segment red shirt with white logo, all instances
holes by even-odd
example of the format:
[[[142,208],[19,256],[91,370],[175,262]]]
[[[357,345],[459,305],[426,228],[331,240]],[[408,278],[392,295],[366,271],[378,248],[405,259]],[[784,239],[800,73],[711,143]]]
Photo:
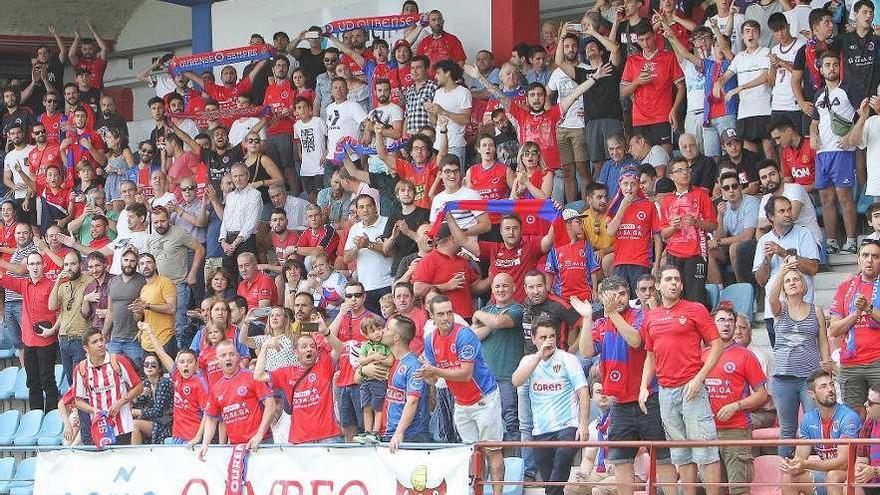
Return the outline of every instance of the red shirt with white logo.
[[[632,118],[634,126],[642,126],[668,122],[673,103],[673,92],[671,88],[675,83],[684,79],[683,72],[673,53],[660,49],[649,60],[640,52],[630,55],[627,59],[621,78],[622,83],[633,83],[643,70],[649,73],[652,81],[638,87],[633,94],[633,103]]]
[[[271,372],[271,384],[274,389],[281,390],[290,409],[291,421],[288,442],[295,444],[313,442],[339,436],[341,432],[334,415],[333,377],[334,367],[329,349],[320,349],[314,365],[309,369],[299,365],[284,367]]]
[[[415,205],[423,208],[430,209],[432,202],[432,197],[428,195],[431,187],[436,180],[439,173],[439,169],[435,159],[431,159],[424,167],[418,167],[413,163],[407,160],[400,158],[396,158],[396,168],[397,174],[400,179],[406,179],[412,182],[415,187],[414,201]]]
[[[512,248],[507,248],[503,242],[497,242],[479,241],[480,257],[489,261],[489,280],[493,279],[497,273],[508,273],[513,279],[515,287],[514,299],[519,302],[523,301],[525,297],[524,284],[524,277],[527,272],[535,268],[537,263],[545,255],[542,251],[540,238],[527,240],[523,239],[520,244]]]
[[[561,167],[557,138],[556,129],[563,116],[559,104],[537,114],[525,107],[518,104],[510,104],[509,115],[517,121],[519,130],[518,134],[520,143],[532,141],[539,145],[543,159],[548,169],[555,170]]]
[[[564,300],[568,300],[572,295],[584,300],[590,300],[592,295],[591,278],[592,274],[599,271],[601,267],[592,248],[586,240],[582,240],[562,246],[554,246],[548,254],[545,268],[547,273],[553,273],[557,275],[554,281],[553,292],[560,296]]]
[[[255,308],[259,306],[259,300],[269,299],[271,305],[277,303],[277,288],[273,279],[262,273],[256,273],[253,279],[241,281],[236,294],[243,297],[247,300],[249,308]]]
[[[299,247],[321,247],[329,258],[332,264],[335,259],[337,249],[339,245],[339,237],[336,231],[332,227],[324,226],[317,229],[306,228],[299,236]]]
[[[62,164],[59,144],[50,142],[41,150],[37,145],[29,152],[27,161],[31,175],[34,179],[38,188],[45,183],[46,170],[51,164],[61,168]]]
[[[195,437],[200,425],[203,414],[209,399],[209,387],[203,376],[197,373],[184,379],[176,368],[172,374],[172,381],[174,386],[173,407],[173,416],[172,437],[189,441]]]
[[[840,346],[841,353],[840,357],[842,365],[846,366],[871,364],[880,359],[880,324],[869,315],[862,313],[842,338]],[[874,281],[863,280],[862,276],[857,274],[841,283],[837,290],[830,306],[830,313],[839,318],[843,318],[856,310],[854,302],[858,294],[862,294],[870,304],[874,304],[880,287],[880,279]]]
[[[50,143],[56,144],[60,144],[61,140],[60,135],[62,131],[62,124],[63,112],[56,112],[55,114],[51,115],[44,113],[39,116],[37,120],[43,124],[47,132],[47,138]]]
[[[784,147],[781,151],[781,161],[783,177],[789,177],[793,178],[794,182],[805,187],[812,187],[815,182],[815,160],[816,152],[811,148],[809,137],[803,137],[799,147],[795,148]]]
[[[43,254],[44,270],[44,276],[51,281],[54,282],[60,274],[62,270],[62,267],[55,263],[54,259],[47,254]],[[63,260],[63,259],[70,250],[62,245],[58,251],[53,251],[53,253]]]
[[[355,385],[354,370],[359,367],[360,351],[361,344],[366,341],[366,337],[361,333],[361,321],[370,316],[378,316],[368,310],[364,309],[360,315],[354,316],[349,312],[343,315],[337,335],[337,337],[343,344],[343,350],[340,355],[338,364],[339,368],[339,373],[337,377],[337,387]]]
[[[271,136],[282,134],[293,134],[293,126],[294,122],[293,111],[293,106],[297,97],[297,92],[292,87],[290,80],[284,80],[276,83],[270,83],[266,89],[264,99],[264,105],[270,106],[273,114],[269,121],[267,128],[267,135]],[[278,114],[285,108],[290,110],[289,114],[283,117]]]
[[[198,366],[209,386],[212,386],[220,380],[223,376],[222,370],[216,355],[216,346],[212,345],[205,345],[200,347],[199,354],[197,361]]]
[[[617,231],[614,237],[614,266],[623,265],[635,265],[650,267],[650,255],[653,244],[653,235],[660,230],[660,221],[658,212],[653,202],[646,200],[640,200],[629,205],[623,214]],[[656,257],[661,253],[655,253]]]
[[[409,63],[405,65],[399,65],[390,71],[388,77],[391,83],[392,91],[392,101],[402,107],[405,107],[405,100],[401,98],[401,94],[405,89],[414,84]]]
[[[662,387],[672,388],[685,385],[697,374],[703,365],[701,348],[703,342],[708,343],[720,337],[713,320],[706,309],[702,304],[681,299],[670,308],[659,307],[646,312],[643,325],[645,350],[655,353],[655,369],[657,380]]]
[[[462,61],[467,59],[461,42],[455,35],[445,32],[439,36],[429,35],[417,44],[416,53],[419,55],[425,55],[429,58],[431,66],[442,60]]]
[[[283,264],[286,259],[285,251],[291,247],[298,246],[300,241],[300,236],[298,232],[290,230],[288,230],[284,240],[277,234],[273,232],[271,235],[271,240],[275,250],[276,258],[279,264]]]
[[[433,249],[419,261],[412,276],[412,283],[421,282],[436,286],[447,282],[458,273],[464,273],[465,281],[463,286],[457,289],[443,292],[451,301],[456,313],[465,318],[471,318],[475,310],[472,296],[470,292],[470,285],[478,280],[480,276],[472,269],[470,261],[456,255],[448,255],[437,249]]]
[[[509,169],[506,165],[500,162],[494,162],[488,170],[480,163],[475,164],[468,169],[469,187],[479,193],[482,199],[487,200],[491,200],[508,199],[511,191],[507,183],[507,173]],[[494,224],[500,221],[502,215],[497,213],[490,213],[490,221]]]
[[[748,349],[737,344],[733,344],[726,348],[717,364],[707,375],[705,381],[712,411],[716,416],[715,420],[716,428],[721,429],[744,429],[752,427],[747,411],[739,410],[728,421],[721,421],[717,416],[718,411],[723,407],[750,396],[750,391],[764,385],[766,377],[756,356]],[[706,347],[703,351],[704,360],[711,349]]]
[[[97,57],[90,59],[80,57],[74,68],[87,70],[91,75],[89,83],[90,87],[100,90],[104,88],[103,79],[107,64],[106,60],[104,58],[95,56]]]
[[[252,371],[239,369],[230,377],[224,376],[216,383],[210,387],[209,400],[205,412],[208,416],[221,420],[225,424],[230,444],[239,444],[248,442],[257,432],[262,419],[263,411],[262,401],[272,397],[272,391],[266,383],[254,379]],[[266,437],[272,432],[267,428]]]
[[[232,87],[218,85],[210,81],[204,81],[204,85],[205,93],[212,99],[216,100],[219,104],[219,109],[226,109],[235,107],[237,97],[242,94],[250,91],[252,86],[250,77],[244,77]],[[234,117],[220,119],[220,124],[229,129],[235,120]]]
[[[339,61],[340,64],[347,64],[349,68],[354,76],[360,76],[364,74],[363,67],[346,54],[341,54]],[[366,48],[361,54],[365,63],[369,60],[376,60],[372,49]]]
[[[691,187],[685,194],[672,193],[663,198],[660,210],[660,230],[669,227],[672,219],[676,217],[692,216],[696,219],[711,222],[717,222],[715,209],[707,191],[700,187]],[[687,226],[683,220],[679,228],[667,241],[667,253],[679,258],[689,258],[706,254],[706,232],[695,225]]]

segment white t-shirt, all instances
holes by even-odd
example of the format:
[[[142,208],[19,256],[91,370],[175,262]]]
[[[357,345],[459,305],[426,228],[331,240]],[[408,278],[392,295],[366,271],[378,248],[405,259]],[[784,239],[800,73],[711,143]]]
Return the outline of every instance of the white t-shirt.
[[[20,150],[14,149],[6,154],[4,161],[4,169],[12,174],[13,184],[26,184],[18,172],[15,171],[14,167],[16,163],[20,164],[22,171],[30,176],[28,163],[27,161],[29,152],[34,149],[35,145],[28,145]],[[15,190],[14,197],[18,199],[24,198],[27,194],[27,189]]]
[[[746,19],[743,14],[738,13],[734,15],[733,22],[733,28],[731,32],[731,40],[732,50],[734,54],[738,53],[744,49],[740,36],[742,26]],[[717,20],[720,31],[725,32],[728,24],[728,16],[722,17],[716,14],[713,18]],[[708,18],[704,25],[711,28],[711,23]]]
[[[689,60],[683,59],[678,62],[685,76],[686,96],[686,110],[688,114],[693,114],[703,111],[704,107],[704,91],[706,78],[700,70]]]
[[[752,54],[745,50],[738,53],[727,70],[737,75],[738,86],[742,86],[763,75],[770,66],[769,58],[770,50],[763,46],[757,48]],[[739,102],[738,119],[756,116],[770,115],[771,103],[771,89],[766,83],[762,85],[741,91],[739,95]]]
[[[850,101],[845,89],[846,83],[841,82],[838,86],[829,92],[827,87],[815,96],[813,119],[819,121],[818,131],[820,140],[818,153],[828,152],[853,151],[855,147],[839,148],[837,143],[840,137],[833,132],[831,111],[853,123],[856,110]],[[830,102],[831,112],[827,107]]]
[[[347,136],[358,137],[358,132],[360,124],[367,118],[367,112],[356,102],[349,100],[339,103],[332,102],[327,106],[326,111],[327,143],[327,158],[333,160],[337,145],[342,138]]]
[[[880,116],[874,115],[866,120],[863,131],[862,141],[867,149],[867,163],[872,164],[872,166],[867,167],[867,181],[865,194],[872,196],[880,196],[880,171],[876,165],[880,162]]]
[[[177,122],[176,121],[176,125],[189,136],[194,139],[200,132],[197,124],[193,120],[185,118]],[[263,135],[261,132],[261,136]]]
[[[235,120],[229,130],[229,142],[231,146],[236,146],[242,143],[247,134],[260,122],[260,119],[256,117],[248,117]],[[265,125],[259,132],[260,138],[265,140],[267,136]]]
[[[392,257],[385,256],[367,248],[360,248],[357,255],[357,263],[358,279],[367,291],[388,287],[395,281],[391,273]],[[360,236],[366,236],[370,242],[382,241],[388,219],[387,217],[379,216],[372,225],[365,227],[362,221],[353,224],[348,235],[344,249],[347,251],[355,248],[355,239]]]
[[[800,109],[794,96],[791,85],[791,71],[783,67],[779,67],[776,71],[776,77],[774,86],[772,89],[772,111],[799,111]],[[771,53],[783,61],[793,63],[796,55],[799,50],[805,43],[802,39],[796,38],[789,47],[785,48],[778,44],[773,46]]]
[[[302,150],[302,162],[300,171],[300,175],[310,177],[323,174],[323,166],[321,161],[324,157],[326,153],[327,127],[324,121],[317,117],[313,117],[307,122],[300,120],[296,121],[294,125],[294,135],[300,142]]]
[[[481,200],[479,193],[472,189],[462,186],[454,193],[449,193],[445,190],[435,195],[432,202],[429,220],[433,223],[444,204],[450,201],[461,200]],[[476,225],[477,221],[477,216],[481,215],[485,212],[480,211],[464,210],[452,210],[452,214],[460,228],[467,229]]]
[[[807,38],[800,32],[804,30],[809,31],[809,15],[812,10],[811,5],[797,4],[791,10],[784,12],[788,22],[791,36],[797,38],[799,41],[806,42]]]
[[[572,79],[560,68],[556,68],[551,74],[547,85],[548,89],[558,93],[557,101],[561,102],[565,98],[572,94],[579,85]],[[563,120],[559,123],[559,127],[570,129],[580,129],[585,127],[585,121],[583,103],[583,98],[578,98],[569,108],[565,114]],[[586,69],[588,66],[579,63],[579,67]]]
[[[472,108],[472,96],[469,90],[463,86],[457,86],[452,91],[448,91],[441,87],[435,92],[433,102],[439,105],[448,112],[455,113],[461,113]],[[447,127],[448,133],[448,147],[462,147],[466,146],[465,133],[465,126],[457,123],[450,119]],[[435,149],[439,150],[439,145],[435,143]]]
[[[659,166],[667,166],[669,161],[669,156],[665,149],[660,145],[654,145],[642,161],[643,164],[649,164],[656,168]]]
[[[402,122],[404,117],[402,108],[394,103],[390,103],[386,105],[379,106],[370,111],[368,115],[369,119],[377,119],[389,127],[393,125],[394,122]],[[386,147],[395,141],[391,138],[385,138]]]
[[[116,239],[108,245],[114,252],[113,258],[109,273],[114,275],[118,275],[122,273],[121,266],[121,262],[122,254],[129,245],[137,249],[139,253],[144,252],[146,247],[149,234],[146,230],[138,232],[131,232],[125,237],[118,235]]]
[[[808,192],[801,185],[794,183],[783,183],[783,196],[793,202],[795,201],[799,202],[803,205],[799,214],[794,223],[803,227],[812,233],[816,240],[817,244],[821,242],[824,237],[823,233],[818,224],[816,213],[814,206]],[[758,212],[763,212],[765,207],[771,195],[766,193],[761,199]]]

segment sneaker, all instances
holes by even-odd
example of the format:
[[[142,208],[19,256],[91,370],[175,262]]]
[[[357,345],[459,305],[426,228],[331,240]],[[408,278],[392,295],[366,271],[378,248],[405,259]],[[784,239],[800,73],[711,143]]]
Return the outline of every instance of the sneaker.
[[[856,254],[858,251],[858,247],[856,241],[847,242],[841,247],[839,252],[842,253]]]
[[[355,434],[352,440],[356,443],[363,445],[366,443],[366,438],[368,434],[364,433]]]
[[[826,253],[830,255],[832,254],[836,254],[839,252],[839,248],[837,244],[833,242],[833,244],[829,242],[826,246]]]
[[[374,432],[369,432],[371,433],[366,433],[364,436],[364,443],[369,444],[377,444],[381,442],[381,439],[378,433]]]

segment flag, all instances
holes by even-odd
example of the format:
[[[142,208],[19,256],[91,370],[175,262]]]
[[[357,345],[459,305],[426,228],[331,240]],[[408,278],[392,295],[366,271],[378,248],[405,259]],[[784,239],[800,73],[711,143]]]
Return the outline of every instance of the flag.
[[[199,74],[216,66],[267,59],[271,58],[275,52],[274,47],[264,44],[251,45],[223,50],[175,57],[171,61],[169,65],[169,71],[173,77],[182,72],[193,72]]]
[[[522,217],[528,215],[535,215],[553,224],[554,232],[554,243],[559,246],[570,244],[570,239],[561,213],[554,204],[552,200],[546,199],[520,199],[516,200],[463,200],[447,202],[443,210],[438,214],[434,224],[428,234],[431,239],[435,238],[445,219],[446,213],[455,210],[468,210],[489,212],[503,215],[510,214],[516,214]]]

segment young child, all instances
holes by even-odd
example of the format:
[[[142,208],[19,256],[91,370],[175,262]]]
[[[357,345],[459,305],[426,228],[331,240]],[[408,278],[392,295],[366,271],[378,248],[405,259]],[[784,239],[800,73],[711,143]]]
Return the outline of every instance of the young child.
[[[365,433],[354,436],[354,440],[359,443],[379,443],[382,423],[382,413],[386,391],[387,382],[383,380],[377,380],[371,379],[359,372],[361,381],[360,390],[361,405],[363,409],[363,416]],[[382,343],[384,324],[378,317],[370,316],[361,321],[361,334],[368,339],[362,344],[360,352],[360,366],[374,363],[378,363],[389,368],[392,366],[394,359],[388,346]]]
[[[880,240],[880,203],[875,202],[869,206],[866,212],[866,219],[868,224],[873,228],[873,232],[866,237],[867,239]]]
[[[394,301],[394,296],[390,293],[384,295],[380,297],[379,303],[382,316],[386,321],[390,318],[398,313],[396,305]]]

